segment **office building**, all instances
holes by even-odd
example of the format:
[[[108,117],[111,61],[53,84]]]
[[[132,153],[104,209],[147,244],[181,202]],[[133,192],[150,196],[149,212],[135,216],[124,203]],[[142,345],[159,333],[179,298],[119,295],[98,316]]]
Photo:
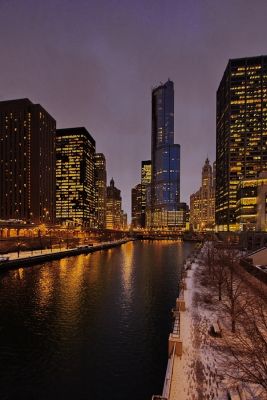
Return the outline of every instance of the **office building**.
[[[240,180],[257,178],[259,172],[267,170],[267,56],[235,59],[229,61],[218,89],[217,94],[216,162],[216,223],[218,230],[235,230],[239,228],[236,218],[237,188]]]
[[[190,196],[190,224],[193,230],[201,231],[214,229],[215,223],[215,187],[214,172],[208,158],[207,158],[204,165],[202,169],[202,177],[201,186],[199,190]],[[212,165],[215,167],[215,164]]]
[[[125,213],[122,209],[122,228],[125,230],[129,229],[128,228],[127,213]]]
[[[141,228],[142,226],[142,219],[141,221],[142,215],[142,190],[142,186],[143,185],[139,184],[132,188],[131,196],[132,202],[132,227],[136,229],[137,228]]]
[[[107,190],[106,179],[106,162],[104,154],[100,153],[95,153],[95,189],[96,195],[95,204],[96,224],[99,229],[104,229],[106,226],[106,194]]]
[[[245,231],[249,230],[256,231],[266,231],[267,229],[266,219],[267,203],[267,172],[259,173],[259,177],[255,178],[249,178],[241,180],[238,185],[237,190],[236,220],[240,231]]]
[[[141,219],[140,224],[143,229],[146,225],[146,213],[148,201],[148,191],[150,187],[151,183],[151,160],[145,160],[147,161],[142,161],[141,166]]]
[[[189,221],[190,219],[190,226],[192,230],[196,231],[201,230],[201,191],[200,189],[194,193],[190,195],[190,216]]]
[[[95,177],[94,173],[95,157],[95,141],[87,130],[83,127],[76,128],[58,129],[56,132],[56,218],[58,223],[72,226],[95,227],[95,187],[94,183]]]
[[[152,90],[152,139],[151,160],[152,164],[151,193],[149,194],[150,202],[148,206],[147,219],[147,227],[151,229],[177,229],[179,222],[179,218],[177,213],[180,200],[180,144],[174,144],[174,85],[172,81],[168,80],[165,84],[164,83]]]
[[[56,122],[52,116],[39,104],[34,104],[27,98],[0,102],[0,180],[1,184],[0,199],[0,219],[5,220],[14,219],[37,223],[54,223],[55,217],[55,142]]]
[[[106,213],[106,228],[109,229],[119,230],[122,229],[123,219],[122,203],[121,194],[120,190],[115,187],[114,179],[112,178],[110,182],[110,186],[107,187]]]

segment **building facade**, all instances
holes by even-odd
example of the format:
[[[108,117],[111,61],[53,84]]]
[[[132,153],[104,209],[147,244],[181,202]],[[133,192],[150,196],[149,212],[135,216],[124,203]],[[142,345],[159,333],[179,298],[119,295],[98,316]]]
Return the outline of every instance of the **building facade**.
[[[0,218],[5,220],[14,219],[37,223],[55,223],[55,144],[56,122],[40,104],[34,104],[28,99],[17,99],[19,100],[0,101],[0,180],[1,184],[0,199]]]
[[[196,231],[201,230],[201,191],[200,189],[194,193],[190,196],[190,226],[192,230]]]
[[[96,194],[95,205],[96,220],[96,224],[99,229],[104,229],[106,226],[106,202],[107,188],[106,179],[107,181],[106,174],[106,162],[104,154],[100,153],[95,153],[95,190]]]
[[[141,166],[141,227],[145,229],[146,223],[146,213],[148,201],[148,191],[151,185],[151,160],[145,160],[147,161],[142,161]]]
[[[237,188],[241,179],[257,178],[259,172],[267,170],[267,56],[254,57],[229,60],[217,92],[216,146],[216,223],[218,230],[235,230],[239,228],[236,219]]]
[[[87,130],[83,127],[76,128],[58,129],[56,132],[56,218],[58,223],[74,226],[95,227],[95,177],[94,173],[95,157],[95,141]]]
[[[258,184],[257,199],[257,216],[256,227],[256,231],[262,231],[267,232],[267,176],[266,172],[262,174],[261,181],[259,185]]]
[[[143,227],[142,226],[142,193],[142,186],[143,185],[139,184],[132,188],[131,195],[132,205],[131,203],[132,219],[132,226],[134,229]]]
[[[107,191],[106,212],[106,228],[109,229],[119,230],[122,229],[123,219],[122,203],[121,194],[120,190],[115,187],[114,179],[112,178],[110,182],[110,186],[107,187]]]
[[[177,228],[178,222],[178,217],[177,213],[180,200],[180,145],[174,143],[174,85],[172,81],[168,81],[152,90],[152,137],[151,160],[152,166],[150,202],[147,215],[147,227],[153,229],[173,229]]]
[[[250,178],[241,180],[238,185],[237,190],[236,220],[238,224],[240,231],[246,231],[250,230],[255,231],[266,231],[267,229],[266,219],[267,193],[267,172],[263,172],[265,173],[260,173],[259,177],[255,178]]]
[[[204,165],[202,169],[202,177],[201,186],[199,190],[190,196],[190,224],[193,230],[200,231],[209,230],[214,229],[215,223],[215,189],[214,172],[208,158],[207,158]]]
[[[129,229],[128,228],[128,222],[127,213],[125,213],[122,209],[122,228],[125,230]]]

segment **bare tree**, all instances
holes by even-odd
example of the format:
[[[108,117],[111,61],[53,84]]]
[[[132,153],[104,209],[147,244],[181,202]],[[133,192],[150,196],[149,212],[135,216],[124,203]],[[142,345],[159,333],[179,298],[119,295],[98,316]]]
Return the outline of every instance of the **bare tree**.
[[[234,337],[227,341],[231,356],[227,361],[227,374],[236,381],[245,383],[258,385],[261,387],[262,395],[261,399],[266,398],[267,394],[267,319],[266,306],[262,303],[257,302],[254,297],[254,300],[243,314],[240,320],[240,327],[236,332]]]
[[[230,317],[231,321],[231,329],[232,333],[236,333],[236,324],[238,320],[242,315],[249,304],[251,300],[246,287],[243,283],[241,279],[236,276],[231,271],[227,273],[225,281],[225,295],[223,301],[223,307]]]
[[[232,285],[233,277],[235,273],[239,266],[240,259],[240,255],[238,250],[230,246],[229,246],[225,248],[225,261],[230,273],[230,277],[231,287]]]
[[[225,252],[222,250],[218,250],[214,259],[213,268],[212,267],[214,284],[218,292],[218,300],[221,301],[222,299],[222,290],[225,283],[226,278],[227,274],[227,268],[225,260]]]
[[[206,253],[204,257],[204,262],[208,269],[208,272],[211,277],[213,274],[213,270],[215,259],[215,248],[212,242],[210,242]]]

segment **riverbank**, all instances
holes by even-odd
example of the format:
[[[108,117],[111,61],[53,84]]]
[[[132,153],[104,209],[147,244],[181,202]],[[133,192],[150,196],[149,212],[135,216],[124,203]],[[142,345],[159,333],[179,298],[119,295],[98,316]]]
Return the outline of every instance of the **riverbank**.
[[[154,400],[158,399],[169,400],[186,400],[209,399],[224,400],[229,399],[266,400],[266,371],[262,370],[265,360],[265,350],[260,346],[266,339],[266,330],[261,328],[266,325],[266,286],[250,275],[236,264],[229,271],[229,260],[227,260],[227,253],[223,253],[223,263],[207,267],[208,254],[211,250],[207,242],[198,254],[186,260],[180,293],[173,311],[175,320],[173,331],[169,337],[169,356],[162,397],[154,396]]]
[[[87,254],[106,249],[112,248],[123,244],[133,240],[128,238],[115,241],[109,242],[100,243],[93,246],[80,246],[75,248],[69,249],[53,249],[37,250],[17,253],[9,253],[4,256],[8,258],[8,260],[0,262],[0,272],[12,269],[22,268],[38,264],[49,261],[57,260],[68,257],[77,256],[81,254]]]

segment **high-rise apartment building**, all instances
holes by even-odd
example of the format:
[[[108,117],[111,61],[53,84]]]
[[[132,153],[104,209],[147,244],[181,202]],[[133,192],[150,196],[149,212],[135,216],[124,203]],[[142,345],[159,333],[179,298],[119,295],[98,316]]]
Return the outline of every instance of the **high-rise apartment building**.
[[[95,141],[87,130],[83,127],[76,128],[58,129],[56,132],[56,218],[58,222],[68,225],[91,227],[95,227],[95,177],[94,173],[95,157]]]
[[[141,228],[142,226],[141,222],[142,212],[142,186],[143,185],[139,184],[132,188],[131,194],[132,206],[132,227],[135,228]]]
[[[56,122],[40,104],[34,104],[28,99],[17,99],[19,100],[0,101],[0,180],[1,184],[0,197],[0,219],[17,219],[39,223],[54,223],[55,217],[55,142]]]
[[[215,224],[215,200],[214,173],[210,164],[208,158],[207,158],[204,165],[202,169],[202,180],[200,189],[196,192],[190,196],[190,223],[193,229],[200,231],[213,229]]]
[[[106,162],[104,154],[100,153],[95,153],[95,187],[96,197],[95,204],[96,224],[98,228],[103,229],[106,227],[106,194],[107,190],[106,179],[107,181],[106,174]]]
[[[178,227],[178,205],[180,201],[180,144],[174,144],[174,85],[172,81],[168,80],[165,84],[164,83],[152,90],[152,147],[151,151],[152,173],[150,204],[149,209],[147,214],[148,218],[147,224],[150,229],[170,229]]]
[[[109,229],[122,229],[123,219],[123,214],[121,204],[122,206],[121,194],[120,190],[115,187],[114,179],[112,178],[110,182],[110,186],[107,187],[107,191],[106,212],[106,228]]]
[[[236,217],[237,187],[241,179],[254,178],[262,171],[267,170],[267,56],[234,59],[229,61],[218,89],[217,94],[216,164],[216,223],[219,230],[237,230]]]
[[[141,220],[140,222],[143,229],[146,225],[146,212],[148,200],[148,191],[151,185],[151,160],[145,160],[147,161],[142,161],[141,166]]]

